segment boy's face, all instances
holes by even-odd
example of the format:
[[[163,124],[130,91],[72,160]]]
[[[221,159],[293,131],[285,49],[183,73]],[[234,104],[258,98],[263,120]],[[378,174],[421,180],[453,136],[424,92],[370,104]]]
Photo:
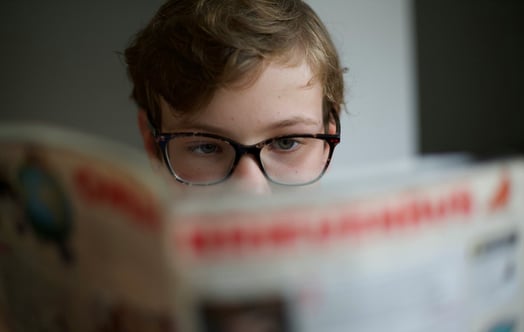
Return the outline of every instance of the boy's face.
[[[255,82],[244,87],[225,89],[219,89],[215,94],[210,103],[195,115],[185,116],[174,116],[173,111],[167,103],[162,104],[162,126],[159,130],[164,133],[192,132],[207,133],[223,136],[245,145],[255,144],[267,139],[280,136],[294,134],[316,134],[325,132],[324,128],[322,108],[323,95],[321,83],[314,79],[312,72],[306,63],[294,66],[287,66],[271,63],[264,70]],[[270,193],[273,185],[265,177],[254,156],[248,154],[241,157],[232,175],[225,183],[232,184],[237,188],[255,193]],[[146,142],[151,133],[143,133],[148,129],[141,124],[141,129],[149,154],[153,156],[152,146]],[[178,182],[172,181],[183,189],[194,188]],[[208,188],[222,186],[218,184]],[[146,116],[142,116],[142,123]],[[332,127],[330,134],[334,131]]]

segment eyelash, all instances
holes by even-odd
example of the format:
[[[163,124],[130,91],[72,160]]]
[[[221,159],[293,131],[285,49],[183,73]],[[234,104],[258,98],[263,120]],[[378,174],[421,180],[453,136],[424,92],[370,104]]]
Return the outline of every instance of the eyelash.
[[[273,141],[272,141],[270,145],[271,148],[280,150],[281,151],[288,151],[295,150],[297,147],[297,145],[302,145],[303,143],[296,139],[290,140],[292,139],[277,139]],[[284,142],[286,141],[291,141],[293,144],[293,146],[289,148],[288,149],[279,147],[274,147],[279,143]]]

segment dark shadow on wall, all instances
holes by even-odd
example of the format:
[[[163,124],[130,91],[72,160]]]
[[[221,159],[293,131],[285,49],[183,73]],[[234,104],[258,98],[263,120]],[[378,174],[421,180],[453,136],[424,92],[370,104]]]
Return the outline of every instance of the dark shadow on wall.
[[[447,152],[469,152],[479,157],[485,157],[524,153],[524,0],[414,0],[415,11],[419,109],[419,154]]]

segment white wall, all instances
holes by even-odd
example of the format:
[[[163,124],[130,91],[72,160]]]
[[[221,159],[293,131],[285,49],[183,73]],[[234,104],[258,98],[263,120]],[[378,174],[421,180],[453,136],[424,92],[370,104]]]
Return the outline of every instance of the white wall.
[[[352,167],[360,168],[366,165],[407,159],[415,156],[417,149],[415,71],[411,0],[308,0],[309,4],[314,8],[326,24],[340,52],[343,65],[349,68],[346,78],[346,98],[348,114],[342,115],[343,140],[336,153],[330,175],[343,168]]]

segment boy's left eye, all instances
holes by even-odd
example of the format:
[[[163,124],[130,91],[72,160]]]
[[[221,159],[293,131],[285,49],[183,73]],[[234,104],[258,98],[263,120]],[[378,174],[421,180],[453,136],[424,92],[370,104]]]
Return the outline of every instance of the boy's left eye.
[[[289,138],[286,138],[282,139],[275,139],[271,145],[274,149],[285,150],[290,150],[297,147],[298,144],[301,144],[295,139]]]

